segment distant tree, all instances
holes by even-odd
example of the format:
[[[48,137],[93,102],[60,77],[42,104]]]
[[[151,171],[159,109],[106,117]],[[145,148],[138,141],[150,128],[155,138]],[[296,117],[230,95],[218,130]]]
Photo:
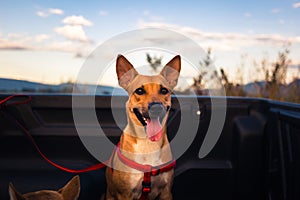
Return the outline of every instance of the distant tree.
[[[200,65],[202,70],[199,75],[193,78],[193,81],[192,88],[197,95],[203,95],[208,93],[204,91],[205,85],[204,81],[204,77],[208,75],[209,70],[213,69],[211,67],[212,63],[213,65],[212,55],[211,57],[212,50],[213,49],[209,48],[207,50],[206,56],[203,60],[199,62]],[[217,76],[217,71],[214,70],[213,74],[216,76]]]
[[[153,56],[153,57],[149,55],[151,54],[147,53],[146,54],[146,59],[148,63],[155,73],[156,71],[157,73],[158,67],[162,66],[161,65],[162,57]]]
[[[276,62],[272,64],[272,68],[265,72],[269,74],[267,75],[266,76],[266,80],[267,84],[265,89],[267,89],[269,94],[268,98],[279,100],[284,100],[284,97],[280,90],[282,84],[286,84],[286,75],[287,69],[291,61],[288,58],[289,51],[290,50],[286,49],[282,52],[279,52],[278,57]]]
[[[299,74],[295,75],[294,79],[291,83],[287,84],[287,71],[292,61],[288,57],[290,52],[288,47],[283,50],[279,51],[277,59],[273,62],[269,62],[267,58],[262,59],[260,63],[254,61],[254,65],[256,68],[256,74],[252,75],[256,79],[253,85],[256,89],[256,94],[247,94],[245,90],[245,86],[243,82],[243,73],[240,68],[245,65],[243,61],[237,71],[237,75],[235,80],[233,81],[231,80],[223,67],[220,68],[220,71],[210,71],[212,70],[211,66],[213,61],[211,57],[212,52],[210,48],[207,51],[206,57],[200,63],[200,65],[203,69],[201,73],[193,79],[193,83],[191,86],[197,95],[205,95],[208,93],[205,89],[204,81],[208,79],[208,75],[211,75],[210,78],[217,77],[222,83],[225,89],[227,96],[245,96],[260,97],[283,101],[293,102],[300,103],[300,66],[299,69]],[[245,57],[242,56],[243,60]]]
[[[227,74],[223,68],[221,68],[219,73],[215,70],[212,68],[213,60],[211,54],[212,56],[212,49],[208,48],[206,55],[206,57],[199,63],[202,69],[202,71],[198,76],[194,78],[192,86],[196,94],[201,95],[205,95],[208,93],[204,88],[204,77],[208,75],[210,79],[218,78],[217,79],[221,80],[226,92],[226,95],[231,96],[241,96],[245,95],[243,88],[240,84],[236,84],[236,85],[232,82],[230,81]]]
[[[271,99],[284,101],[286,97],[286,96],[283,91],[285,91],[286,81],[286,77],[288,66],[290,65],[291,61],[288,57],[288,56],[290,52],[288,48],[283,49],[285,50],[278,52],[278,56],[276,61],[272,63],[268,62],[266,58],[261,61],[261,66],[262,72],[264,75],[264,79],[265,83],[263,85],[259,85],[259,92],[258,96]]]
[[[150,66],[152,68],[153,72],[157,73],[158,72],[158,68],[162,66],[162,62],[161,62],[163,57],[161,55],[160,57],[154,56],[153,57],[148,53],[146,53],[146,60]],[[175,91],[177,95],[186,95],[190,94],[190,89],[188,88],[180,88],[180,87],[179,83],[175,89],[174,88],[174,93]]]
[[[229,96],[244,96],[246,95],[244,90],[243,85],[242,85],[238,83],[234,83],[230,81],[229,80],[227,73],[226,74],[223,68],[220,69],[221,76],[221,80],[226,92],[226,95]]]

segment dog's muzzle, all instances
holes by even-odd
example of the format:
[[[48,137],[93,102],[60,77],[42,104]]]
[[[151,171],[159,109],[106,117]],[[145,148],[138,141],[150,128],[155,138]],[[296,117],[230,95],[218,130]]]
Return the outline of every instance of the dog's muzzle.
[[[149,104],[148,108],[148,112],[146,113],[141,113],[138,108],[133,108],[133,111],[137,118],[143,126],[147,126],[147,119],[158,119],[162,120],[166,114],[170,109],[170,106],[167,106],[165,110],[164,106],[159,102],[153,102]]]
[[[163,106],[162,103],[155,102],[151,102],[153,103],[150,103],[148,107],[148,111],[150,119],[157,119],[159,117],[163,117],[166,113],[166,111]]]
[[[162,136],[162,132],[165,121],[165,117],[170,108],[168,105],[165,109],[162,103],[158,102],[153,102],[148,105],[148,109],[147,112],[145,112],[141,113],[138,108],[134,108],[133,111],[135,114],[137,118],[144,127],[146,133],[148,137],[151,141],[158,141]]]

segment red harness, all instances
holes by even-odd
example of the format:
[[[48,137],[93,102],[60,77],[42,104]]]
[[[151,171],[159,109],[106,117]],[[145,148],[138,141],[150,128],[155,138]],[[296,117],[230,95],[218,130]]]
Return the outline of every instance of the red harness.
[[[150,165],[146,165],[140,164],[129,159],[122,154],[120,150],[120,143],[118,143],[116,151],[119,159],[120,159],[121,162],[130,167],[139,171],[144,172],[144,176],[142,184],[142,195],[140,199],[141,200],[146,199],[148,194],[151,192],[151,176],[156,176],[160,174],[161,173],[169,171],[173,169],[175,169],[174,168],[176,164],[176,160],[172,160],[168,162],[161,165],[157,166],[154,167]]]
[[[26,135],[30,140],[36,149],[40,156],[50,164],[55,167],[66,172],[73,173],[82,173],[100,169],[106,167],[107,163],[112,160],[112,158],[117,151],[118,158],[126,165],[130,167],[139,171],[144,172],[144,176],[142,184],[142,195],[139,200],[143,200],[147,199],[147,195],[151,192],[151,176],[156,176],[161,173],[173,170],[176,164],[176,160],[173,160],[164,164],[154,167],[150,165],[143,165],[135,162],[127,158],[121,154],[120,148],[120,144],[118,142],[117,148],[114,150],[110,160],[106,161],[103,163],[99,163],[84,169],[70,169],[62,166],[52,161],[42,152],[32,136],[28,130],[16,119],[12,116],[9,115],[8,118],[16,124],[16,126],[20,128]],[[2,106],[9,106],[29,103],[31,101],[31,97],[26,95],[12,95],[0,101],[0,111]],[[21,97],[25,98],[25,100],[12,103],[6,103],[16,97]]]

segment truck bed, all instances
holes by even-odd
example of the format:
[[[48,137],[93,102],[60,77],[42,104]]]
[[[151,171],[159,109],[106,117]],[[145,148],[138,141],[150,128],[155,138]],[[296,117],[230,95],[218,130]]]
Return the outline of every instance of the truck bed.
[[[280,200],[300,200],[300,105],[253,98],[227,98],[227,107],[225,124],[220,137],[213,149],[205,158],[199,158],[199,151],[205,137],[210,122],[211,108],[211,100],[218,97],[198,97],[199,108],[201,112],[197,134],[191,145],[177,161],[175,176],[172,193],[175,200],[184,199],[219,200]],[[36,141],[41,150],[52,160],[67,168],[81,169],[99,162],[86,149],[79,138],[74,124],[72,112],[72,95],[32,95],[32,100],[29,104],[0,107],[0,200],[9,199],[8,186],[10,181],[22,193],[44,189],[58,189],[62,186],[74,175],[60,170],[50,165],[39,155],[31,142],[14,123],[10,120],[12,116],[28,129]],[[99,122],[106,135],[113,143],[117,143],[122,132],[121,128],[115,122],[110,108],[111,96],[95,96],[96,111]],[[105,191],[106,185],[104,169],[94,171],[80,174],[81,182],[80,200],[98,200]],[[184,112],[192,121],[196,118],[194,106],[189,106],[190,97],[184,96],[171,98],[173,102],[168,125],[168,136],[171,141],[174,137],[181,119],[180,114]],[[125,104],[126,96],[115,97],[119,103]],[[178,103],[179,99],[187,105],[181,108]],[[96,132],[97,126],[90,125],[89,129]],[[124,115],[124,120],[126,120],[125,110],[120,108],[120,113]],[[1,100],[8,95],[0,95]],[[83,101],[86,96],[81,96]]]

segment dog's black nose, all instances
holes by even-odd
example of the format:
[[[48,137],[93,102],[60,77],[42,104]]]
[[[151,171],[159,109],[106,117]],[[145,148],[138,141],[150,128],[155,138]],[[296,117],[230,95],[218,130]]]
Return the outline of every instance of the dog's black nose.
[[[162,115],[164,111],[164,109],[162,103],[158,102],[153,102],[151,103],[150,103],[148,107],[149,117],[152,118],[156,118]]]

